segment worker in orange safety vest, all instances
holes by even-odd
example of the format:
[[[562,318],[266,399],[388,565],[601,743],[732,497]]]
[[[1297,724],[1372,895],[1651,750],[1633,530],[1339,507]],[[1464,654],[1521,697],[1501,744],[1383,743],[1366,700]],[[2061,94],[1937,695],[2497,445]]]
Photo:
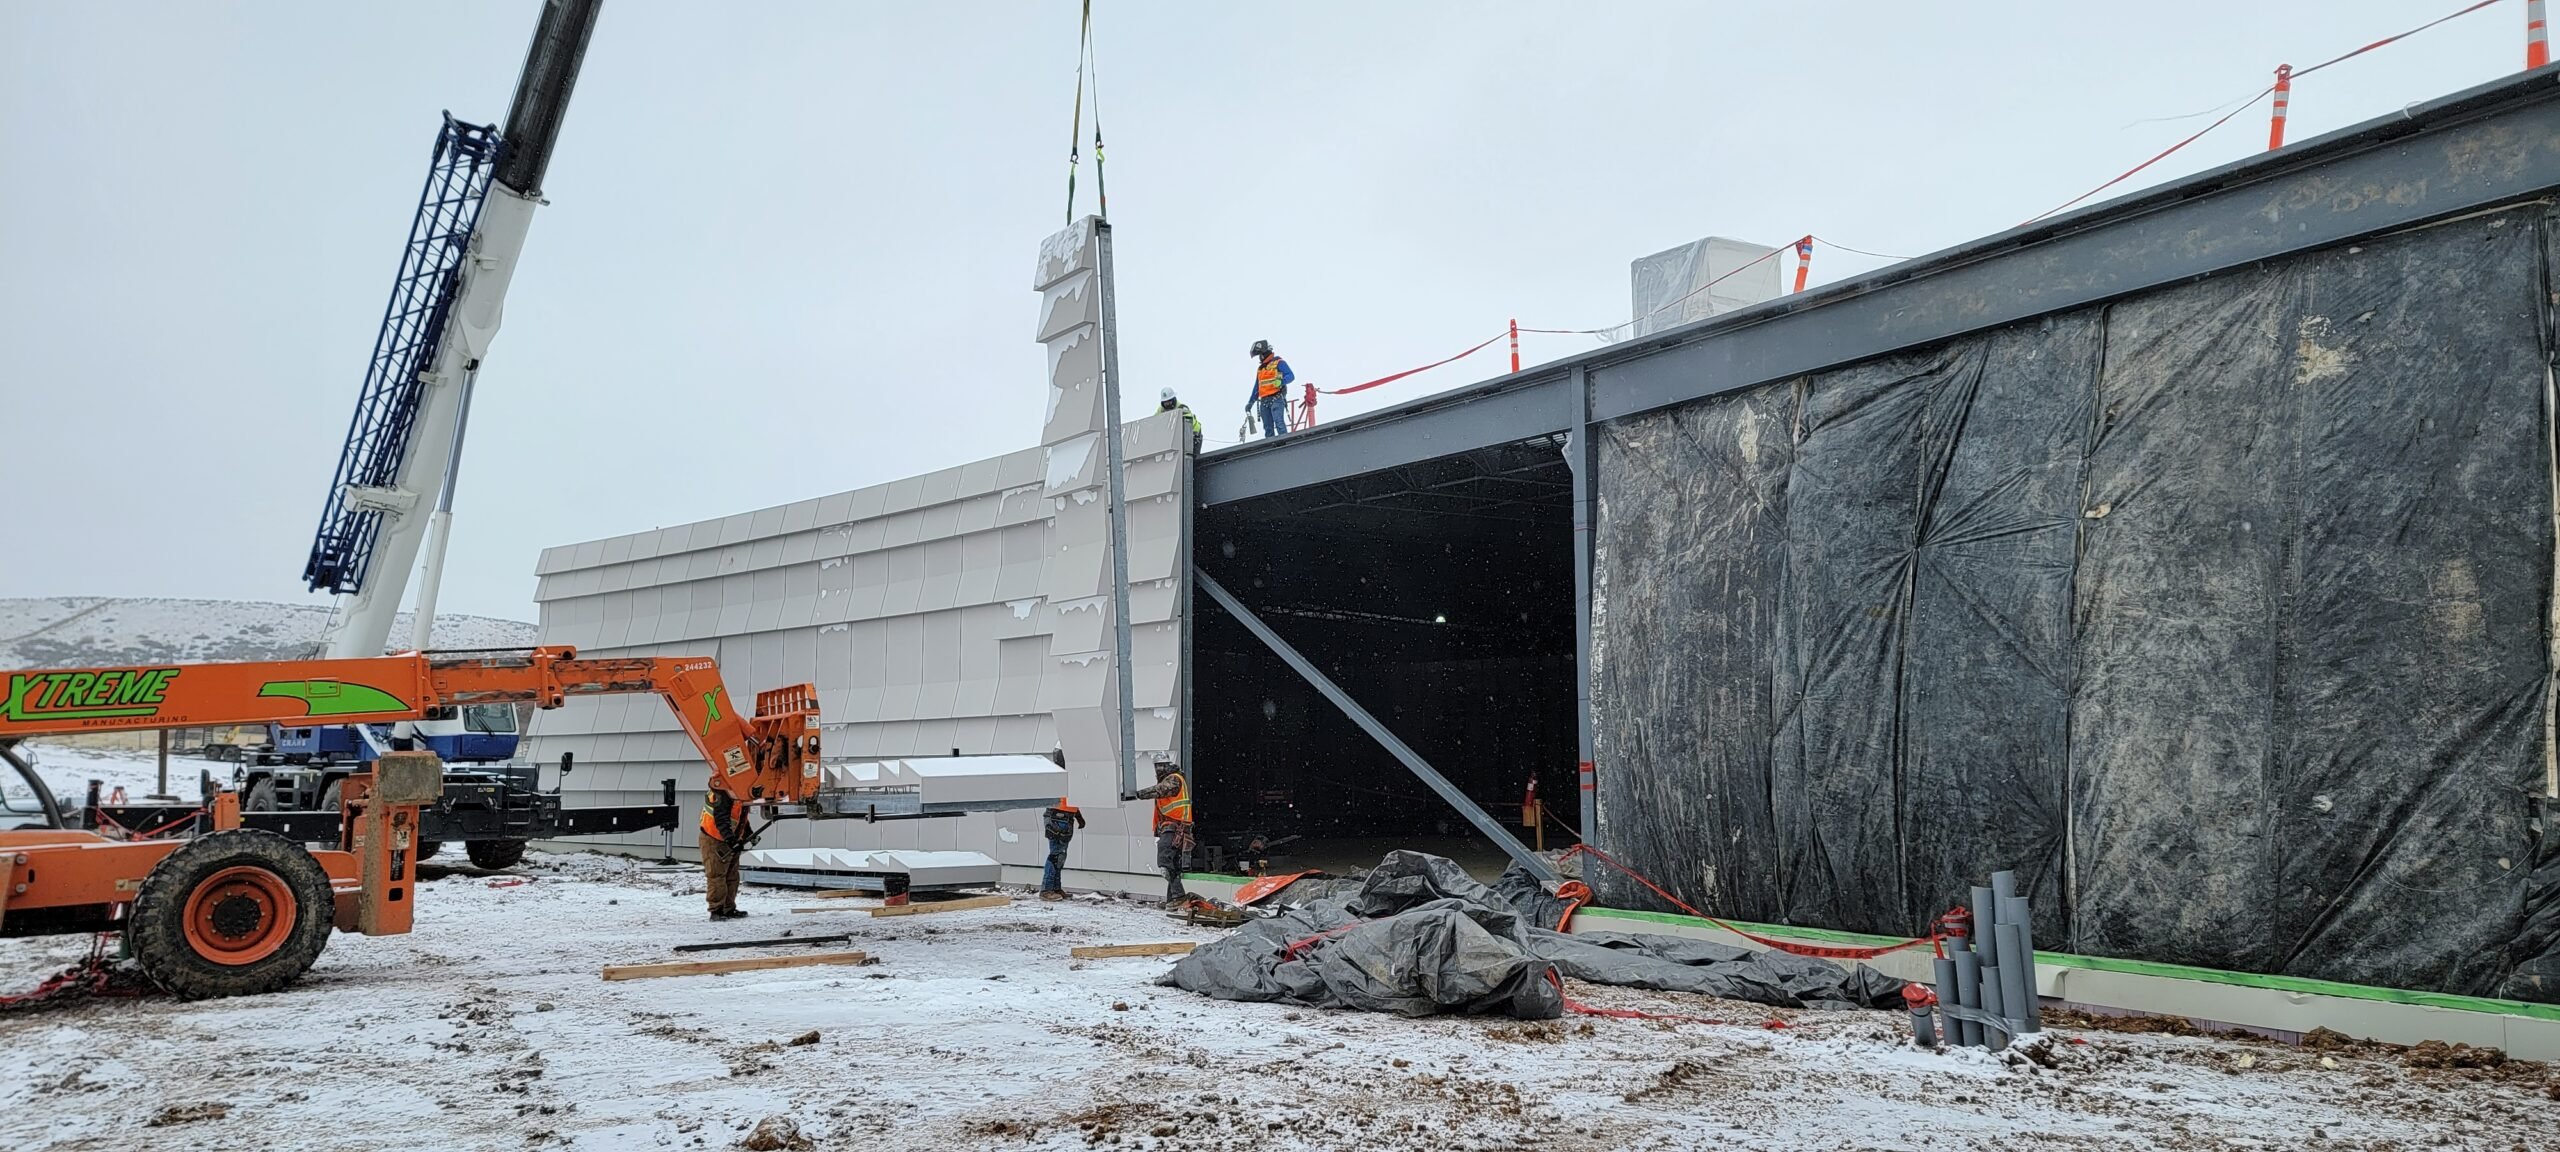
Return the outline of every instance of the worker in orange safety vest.
[[[706,880],[706,897],[711,921],[741,918],[748,914],[735,906],[740,882],[740,863],[743,852],[752,837],[746,804],[716,787],[708,788],[700,821],[699,847]]]
[[[1076,831],[1087,825],[1079,809],[1064,796],[1056,804],[1043,811],[1043,827],[1047,848],[1039,896],[1044,901],[1060,901],[1066,898],[1062,885],[1063,873],[1071,843]],[[1067,766],[1062,750],[1054,748],[1050,758],[1060,769]]]
[[[1167,879],[1166,907],[1176,906],[1188,899],[1181,878],[1189,863],[1189,855],[1195,846],[1191,797],[1187,780],[1168,759],[1155,762],[1156,784],[1126,796],[1125,800],[1151,799],[1155,801],[1153,826],[1158,842],[1157,863]]]
[[[1286,386],[1295,381],[1294,373],[1285,360],[1278,356],[1268,340],[1256,340],[1249,351],[1256,363],[1254,386],[1248,400],[1247,412],[1259,416],[1265,439],[1279,438],[1288,432]]]

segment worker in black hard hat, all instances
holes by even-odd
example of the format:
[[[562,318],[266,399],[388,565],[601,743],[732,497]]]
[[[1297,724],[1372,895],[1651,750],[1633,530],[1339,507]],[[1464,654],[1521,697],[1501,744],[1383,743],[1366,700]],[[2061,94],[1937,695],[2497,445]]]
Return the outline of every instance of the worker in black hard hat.
[[[1268,340],[1256,340],[1249,351],[1257,363],[1253,390],[1249,398],[1247,410],[1260,416],[1264,439],[1277,438],[1287,433],[1287,409],[1286,386],[1294,382],[1294,374],[1285,360],[1277,355]]]
[[[1180,401],[1174,389],[1168,387],[1161,389],[1159,411],[1179,411],[1190,432],[1192,450],[1197,453],[1202,445],[1202,427],[1200,421],[1188,406]]]

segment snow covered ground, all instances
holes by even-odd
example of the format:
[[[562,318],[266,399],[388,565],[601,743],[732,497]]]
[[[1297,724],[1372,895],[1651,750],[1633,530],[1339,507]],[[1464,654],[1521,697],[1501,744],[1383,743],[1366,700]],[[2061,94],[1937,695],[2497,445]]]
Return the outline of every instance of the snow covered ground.
[[[296,658],[310,654],[328,621],[330,604],[148,598],[53,597],[0,599],[0,668],[65,667],[193,661],[234,661]],[[433,643],[440,648],[518,647],[533,644],[536,626],[525,622],[439,613]],[[405,649],[411,636],[412,614],[402,613],[395,620],[390,648]]]
[[[397,938],[338,937],[300,985],[270,997],[191,1004],[127,999],[0,1014],[0,1149],[732,1149],[765,1117],[789,1116],[817,1149],[1146,1149],[2223,1148],[2560,1148],[2560,1112],[2544,1069],[2414,1069],[2390,1051],[2061,1030],[2044,1060],[1911,1049],[1898,1013],[1820,1014],[1574,984],[1580,1001],[1726,1020],[1710,1025],[1573,1016],[1557,1022],[1391,1017],[1211,1001],[1152,984],[1167,958],[1071,961],[1071,945],[1211,938],[1139,903],[1107,897],[874,921],[849,902],[750,888],[743,922],[707,923],[697,874],[654,872],[625,857],[533,856],[514,887],[462,870],[420,885],[417,931]],[[779,935],[849,934],[878,964],[603,983],[602,965],[671,959],[670,944]],[[21,990],[77,958],[85,939],[0,940],[0,991]],[[790,907],[849,905],[809,916]]]

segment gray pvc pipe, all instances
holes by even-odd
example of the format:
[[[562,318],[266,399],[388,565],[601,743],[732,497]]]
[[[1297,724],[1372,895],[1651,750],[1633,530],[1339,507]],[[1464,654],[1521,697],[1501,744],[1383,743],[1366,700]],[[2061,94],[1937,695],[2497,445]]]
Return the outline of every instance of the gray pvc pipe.
[[[1960,1008],[1961,1002],[1957,993],[1957,970],[1951,954],[1933,959],[1933,970],[1935,990],[1941,1009]],[[1961,1043],[1962,1026],[1949,1011],[1945,1017],[1946,1042],[1951,1045]]]
[[[2031,1011],[2019,1017],[2025,1032],[2040,1032],[2040,1001],[2038,997],[2030,905],[2027,898],[2013,896],[2002,902],[2003,927],[2014,925],[2017,930],[2016,950],[2012,963],[2021,968],[2022,981]],[[2004,940],[2004,951],[2010,945]]]
[[[1995,930],[1997,907],[1993,889],[1983,886],[1970,887],[1970,910],[1972,914],[1974,946],[1982,964],[1988,966],[2000,963]]]
[[[2026,950],[2026,936],[2022,926],[2015,923],[2002,923],[1997,927],[2002,939],[2002,952],[2010,961],[2002,965],[2002,1000],[2006,1008],[2005,1016],[2017,1023],[2016,1034],[2022,1034],[2039,1030],[2038,1020],[2040,1013],[2032,986],[2027,983],[2029,966],[2021,959]]]
[[[1980,990],[1981,1010],[1988,1016],[2004,1020],[2008,1018],[2004,1005],[2004,979],[1998,966],[1984,965],[1978,971]],[[2005,1047],[2011,1035],[1991,1025],[1983,1025],[1983,1047],[1995,1049]]]
[[[1991,873],[1990,884],[1996,899],[2004,899],[2016,896],[2016,873],[2012,870],[2005,870]]]
[[[1965,938],[1957,937],[1950,940],[1950,949],[1955,975],[1957,997],[1952,1003],[1967,1009],[1981,1008],[1978,956],[1975,952],[1962,947]],[[1956,1033],[1963,1046],[1981,1046],[1983,1042],[1982,1026],[1972,1021],[1962,1021]]]

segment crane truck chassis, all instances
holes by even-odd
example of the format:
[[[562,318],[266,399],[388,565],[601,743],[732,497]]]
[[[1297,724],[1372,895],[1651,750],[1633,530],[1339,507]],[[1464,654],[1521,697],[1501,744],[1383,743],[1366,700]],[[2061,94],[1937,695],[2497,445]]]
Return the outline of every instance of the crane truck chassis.
[[[661,779],[658,804],[564,808],[558,789],[538,790],[538,764],[514,762],[490,765],[444,765],[440,794],[420,807],[416,856],[421,862],[435,859],[443,847],[460,841],[469,860],[478,868],[501,869],[517,864],[531,841],[678,829],[682,812],[673,778]],[[344,765],[284,777],[236,772],[228,790],[243,797],[240,826],[270,831],[307,844],[333,844],[339,839],[344,781],[362,773],[362,766]],[[200,782],[204,803],[106,803],[98,782],[91,781],[77,822],[88,829],[179,830],[208,810],[212,796],[226,789],[208,772]],[[575,761],[563,755],[561,779],[564,783]],[[301,796],[279,790],[298,783],[308,788]]]
[[[15,755],[6,756],[47,805],[54,827],[0,831],[0,937],[121,931],[127,952],[151,981],[185,999],[257,993],[285,987],[312,965],[334,929],[370,935],[404,934],[412,925],[421,810],[444,793],[442,766],[432,753],[394,751],[343,782],[336,848],[314,851],[278,832],[244,826],[237,792],[218,791],[178,829],[143,829],[182,835],[126,836],[68,825],[38,777]],[[418,653],[372,658],[7,672],[0,702],[0,746],[29,737],[115,730],[325,720],[348,723],[409,720],[438,708],[504,701],[554,709],[574,695],[653,693],[667,701],[721,789],[767,808],[813,816],[821,780],[817,701],[809,684],[758,693],[753,715],[738,714],[711,658],[578,659],[570,647],[547,647],[500,655],[445,657]]]

